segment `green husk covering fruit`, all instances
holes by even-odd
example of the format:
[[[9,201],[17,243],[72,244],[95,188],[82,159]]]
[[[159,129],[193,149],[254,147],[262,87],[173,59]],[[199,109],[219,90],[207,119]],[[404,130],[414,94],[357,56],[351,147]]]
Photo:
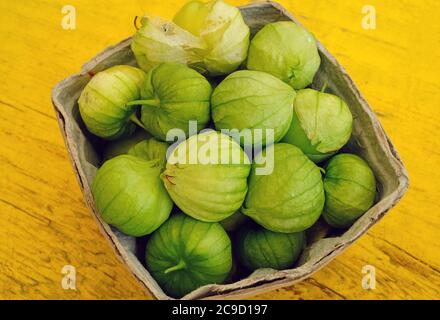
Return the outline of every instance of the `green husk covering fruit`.
[[[354,120],[349,107],[340,97],[306,87],[315,87],[329,76],[328,61],[313,83],[321,62],[316,41],[308,31],[292,22],[283,21],[267,24],[258,31],[250,43],[250,30],[238,9],[220,0],[204,1],[192,0],[178,11],[172,22],[148,16],[142,18],[142,25],[132,39],[131,47],[139,68],[127,65],[112,66],[92,76],[79,97],[80,127],[97,136],[89,141],[96,149],[97,154],[80,152],[90,169],[100,155],[104,161],[92,181],[91,189],[97,211],[103,220],[128,237],[130,245],[140,242],[132,237],[146,237],[145,266],[164,292],[175,298],[181,298],[201,286],[236,281],[261,268],[280,270],[294,268],[307,242],[315,251],[334,228],[348,228],[374,204],[376,193],[376,181],[373,172],[367,163],[356,155],[340,153],[355,144],[345,147],[351,136]],[[131,53],[125,49],[106,62],[131,59]],[[262,270],[254,273],[263,275],[276,271]],[[332,87],[332,92],[343,92],[340,88]],[[324,169],[318,168],[317,163],[327,164]],[[253,14],[259,11],[258,7],[251,6]],[[331,85],[338,85],[338,81],[331,81]],[[260,24],[252,24],[253,30]]]
[[[167,220],[172,209],[173,204],[162,183],[159,176],[161,170],[156,160],[152,161],[148,161],[131,155],[120,155],[110,160],[106,161],[98,171],[93,181],[92,188],[92,193],[98,210],[103,220],[109,224],[114,226],[127,235],[136,236],[143,236],[151,233]]]
[[[141,115],[141,120],[146,130],[159,140],[166,141],[166,137],[168,132],[173,129],[179,129],[188,134],[190,121],[196,121],[198,130],[204,128],[210,119],[210,98],[212,90],[210,83],[201,75],[192,69],[184,65],[176,63],[164,63],[152,69],[148,74],[141,91],[141,100],[131,103],[142,104]]]
[[[203,43],[204,49],[199,53],[203,59],[202,70],[206,69],[209,74],[213,76],[228,74],[237,69],[247,56],[249,45],[249,37],[250,33],[249,28],[245,23],[239,10],[221,0],[216,0],[205,2],[196,0],[188,2],[176,15],[172,21],[178,25],[200,39]]]
[[[173,151],[169,158],[162,176],[166,189],[177,206],[185,213],[199,220],[209,222],[218,222],[227,218],[233,214],[241,207],[247,192],[247,180],[250,170],[250,161],[239,145],[228,136],[212,130],[207,131],[193,136],[178,145]]]
[[[264,72],[243,70],[235,72],[230,75],[216,87],[212,95],[211,101],[212,117],[217,130],[226,129],[250,130],[252,135],[252,141],[241,141],[244,146],[260,144],[265,145],[266,143],[267,129],[274,130],[273,136],[268,143],[278,142],[286,133],[289,128],[292,118],[293,111],[292,106],[295,99],[295,91],[291,87],[275,77]],[[257,129],[258,134],[254,133]]]
[[[154,138],[150,138],[142,141],[133,146],[128,150],[128,154],[134,156],[139,157],[145,160],[154,160],[158,161],[158,164],[161,169],[165,168],[166,163],[167,151],[169,147],[167,143],[159,141]]]
[[[104,161],[108,160],[122,154],[127,154],[132,147],[138,143],[151,137],[149,133],[143,129],[139,127],[132,136],[125,137],[106,143],[102,152]]]
[[[350,226],[373,205],[376,194],[376,182],[373,172],[366,162],[356,155],[350,154],[339,154],[331,159],[326,168],[326,174],[324,180],[324,184],[326,200],[323,216],[326,221],[332,226],[338,228],[345,228]]]
[[[198,70],[202,73],[207,73],[212,76],[228,74],[237,69],[246,58],[249,45],[249,28],[245,23],[238,9],[220,0],[208,1],[210,2],[191,1],[180,10],[174,18],[173,23],[157,18],[146,16],[142,19],[142,26],[134,36],[131,47],[140,67],[146,71],[150,71],[155,66],[164,62],[177,62],[185,64]]]
[[[270,268],[278,270],[291,268],[297,260],[306,244],[304,232],[292,233],[279,233],[270,231],[258,226],[252,225],[247,225],[240,233],[237,240],[237,247],[238,255],[242,264],[249,270],[256,270],[260,268]]]
[[[131,47],[136,59],[137,63],[144,71],[148,72],[156,66],[166,62],[172,62],[186,64],[191,67],[202,69],[202,61],[197,52],[203,50],[203,45],[200,39],[194,36],[189,32],[181,28],[175,24],[158,17],[154,17],[146,15],[141,20],[141,27],[134,35],[132,40]]]
[[[132,121],[135,111],[135,107],[126,105],[131,101],[139,99],[140,95],[141,87],[145,80],[146,75],[143,71],[137,68],[125,65],[119,65],[100,72],[93,76],[82,92],[78,102],[81,116],[88,130],[95,135],[110,140],[132,134],[136,127]]]
[[[181,297],[201,286],[214,283],[223,283],[229,275],[232,265],[232,257],[231,242],[226,232],[218,223],[201,222],[183,214],[176,214],[161,226],[151,237],[148,241],[146,249],[146,264],[148,269],[165,292],[174,297]]]
[[[303,231],[312,226],[318,219],[323,209],[324,203],[324,189],[320,169],[296,147],[288,144],[275,144],[265,149],[255,158],[249,180],[249,189],[241,212],[249,217],[267,229],[276,232],[290,233]],[[264,165],[264,158],[271,159],[273,156],[273,173],[266,175],[257,175],[256,170]]]
[[[292,22],[284,21],[270,23],[263,27],[255,36],[252,40],[250,45],[247,63],[247,69],[262,71],[272,74],[290,85],[295,89],[302,89],[311,84],[321,62],[315,39],[310,33],[300,26]]]
[[[353,118],[349,108],[345,102],[337,96],[318,91],[311,89],[305,89],[297,92],[297,96],[293,106],[293,118],[290,127],[282,141],[297,146],[313,161],[318,163],[326,159],[332,155],[346,144],[350,138],[352,131]]]

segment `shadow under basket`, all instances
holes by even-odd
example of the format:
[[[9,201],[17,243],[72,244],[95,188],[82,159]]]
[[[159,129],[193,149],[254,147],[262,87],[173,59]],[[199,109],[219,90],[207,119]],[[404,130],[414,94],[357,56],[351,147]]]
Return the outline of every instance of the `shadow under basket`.
[[[220,285],[214,284],[204,286],[186,295],[183,299],[214,299],[241,298],[297,283],[308,277],[328,263],[355,241],[377,222],[401,199],[408,187],[408,175],[397,153],[378,120],[356,86],[346,72],[318,41],[322,63],[313,83],[313,88],[321,88],[324,83],[328,83],[328,90],[344,99],[350,108],[354,118],[353,133],[350,141],[344,150],[358,155],[367,161],[373,170],[377,180],[378,194],[375,205],[367,212],[349,229],[344,232],[329,235],[326,231],[318,227],[313,232],[313,240],[304,251],[297,266],[293,269],[279,271],[271,269],[260,269],[243,279],[233,283]],[[54,88],[52,98],[59,123],[72,163],[86,202],[97,221],[103,234],[110,242],[117,256],[122,260],[146,291],[151,292],[157,299],[173,299],[166,295],[138,258],[136,252],[135,239],[123,235],[112,228],[101,219],[96,209],[90,187],[100,163],[99,148],[96,138],[87,133],[79,117],[77,101],[81,92],[93,74],[119,64],[137,65],[130,47],[131,39],[126,39],[117,45],[106,49],[84,65],[81,72],[62,81]],[[277,3],[268,2],[259,4],[252,4],[239,8],[253,35],[265,25],[272,22],[283,20],[291,20],[298,24],[297,19]]]

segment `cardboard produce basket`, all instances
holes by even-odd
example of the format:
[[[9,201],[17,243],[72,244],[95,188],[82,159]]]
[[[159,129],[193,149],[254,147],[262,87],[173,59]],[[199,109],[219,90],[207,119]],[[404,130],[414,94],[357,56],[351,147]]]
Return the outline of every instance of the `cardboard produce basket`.
[[[312,87],[321,88],[324,83],[328,82],[328,90],[344,99],[350,108],[354,118],[352,138],[344,150],[357,154],[367,161],[375,173],[378,186],[378,197],[375,205],[367,212],[349,229],[344,232],[328,235],[318,231],[314,242],[310,244],[303,253],[298,264],[294,269],[278,271],[271,269],[262,269],[235,283],[220,285],[214,284],[204,286],[186,295],[183,299],[214,299],[237,298],[253,295],[296,283],[308,277],[332,260],[376,223],[401,199],[408,187],[408,178],[405,168],[393,146],[375,115],[347,73],[318,41],[322,62]],[[125,264],[143,287],[159,299],[173,299],[164,293],[135,254],[134,239],[121,234],[102,221],[96,209],[90,187],[101,160],[97,148],[98,140],[88,133],[80,119],[77,101],[82,90],[95,73],[117,64],[137,65],[130,47],[131,39],[127,39],[116,45],[106,49],[84,65],[80,73],[73,75],[59,83],[53,90],[52,98],[58,120],[74,169],[87,204],[100,227],[103,234],[110,242],[116,254]],[[296,18],[277,3],[268,2],[249,5],[239,8],[253,35],[266,24],[281,20],[291,20],[299,24]]]

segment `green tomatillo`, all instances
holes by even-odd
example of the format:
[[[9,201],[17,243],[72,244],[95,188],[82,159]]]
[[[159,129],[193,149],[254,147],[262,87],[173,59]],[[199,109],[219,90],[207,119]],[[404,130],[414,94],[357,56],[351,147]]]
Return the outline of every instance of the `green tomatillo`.
[[[268,147],[255,157],[249,180],[249,189],[241,212],[251,218],[259,224],[272,231],[286,233],[298,232],[308,229],[317,221],[322,212],[324,204],[324,191],[321,173],[320,169],[296,147],[288,144],[279,143]],[[274,169],[270,174],[259,174],[259,169],[270,166]]]
[[[135,114],[136,110],[134,106],[127,104],[131,101],[140,99],[141,88],[146,78],[144,71],[134,67],[126,65],[117,65],[100,72],[93,76],[82,92],[78,101],[80,114],[88,130],[95,135],[105,139],[113,140],[133,133],[136,127],[134,122],[138,122]]]
[[[170,62],[181,63],[197,69],[203,69],[202,60],[198,53],[205,48],[201,40],[172,22],[163,19],[159,17],[154,17],[146,15],[141,20],[141,26],[134,35],[132,40],[131,47],[136,59],[137,63],[144,71],[148,72],[153,68],[161,63]]]
[[[131,155],[136,156],[148,161],[157,160],[160,168],[164,169],[166,165],[166,159],[167,153],[169,146],[167,143],[159,141],[154,138],[150,138],[142,141],[133,146],[128,150],[128,154]]]
[[[246,58],[249,45],[249,28],[245,23],[239,9],[220,0],[207,1],[209,2],[191,1],[179,10],[172,22],[166,21],[159,18],[147,16],[143,17],[141,26],[134,36],[131,46],[139,66],[145,71],[149,71],[158,64],[165,62],[177,62],[185,64],[197,70],[201,73],[213,76],[228,74],[237,69]]]
[[[238,233],[237,244],[237,255],[240,259],[241,263],[248,269],[253,271],[262,268],[270,268],[280,270],[291,268],[297,260],[302,251],[305,246],[305,232],[291,233],[277,233],[252,224],[249,224]]]
[[[173,206],[173,204],[167,193],[159,176],[161,171],[157,160],[149,161],[130,155],[120,155],[110,160],[106,161],[98,171],[92,183],[92,192],[96,205],[97,209],[103,220],[109,224],[114,226],[125,234],[138,237],[146,235],[151,233],[155,230],[168,218]]]
[[[237,143],[230,137],[213,130],[209,130],[193,136],[178,145],[169,156],[166,168],[162,175],[165,186],[169,194],[177,206],[185,213],[199,220],[209,222],[218,222],[227,218],[235,213],[241,206],[245,198],[247,190],[247,178],[249,174],[251,165],[247,156]]]
[[[321,91],[306,89],[297,92],[297,96],[293,105],[293,118],[290,127],[282,141],[297,146],[313,161],[318,163],[326,159],[332,155],[346,144],[350,138],[352,132],[353,118],[349,108],[343,100],[334,95],[322,92],[325,88]]]
[[[316,43],[315,38],[302,27],[293,22],[285,21],[270,23],[263,27],[255,36],[252,40],[250,45],[247,63],[247,68],[251,70],[257,70],[267,72],[279,78],[290,85],[295,89],[302,89],[311,84],[321,62]]]
[[[127,154],[132,147],[138,143],[151,137],[149,133],[143,129],[139,127],[133,135],[127,137],[123,137],[119,139],[112,141],[107,142],[104,147],[102,153],[102,157],[104,161],[108,160],[122,154]]]
[[[249,39],[250,33],[249,28],[245,23],[239,9],[220,0],[215,0],[206,2],[197,0],[193,1],[189,1],[175,16],[173,20],[177,25],[188,31],[201,40],[204,46],[204,50],[200,54],[203,60],[203,65],[211,76],[229,74],[238,68],[242,62],[246,59],[249,45]]]
[[[141,90],[141,100],[129,102],[132,104],[142,105],[141,114],[141,120],[145,129],[158,139],[162,141],[166,141],[168,132],[174,129],[179,129],[188,135],[190,121],[196,122],[198,130],[204,128],[210,119],[210,98],[212,90],[210,83],[201,75],[194,70],[182,64],[176,63],[164,63],[152,69],[148,74]]]
[[[326,200],[323,217],[331,226],[339,228],[345,228],[350,226],[372,206],[374,202],[376,194],[376,183],[374,173],[365,161],[356,155],[350,154],[338,154],[330,160],[326,168],[326,172],[324,180],[324,184]]]
[[[147,268],[164,291],[175,298],[179,298],[192,291],[204,285],[218,283],[223,283],[228,276],[232,266],[232,257],[231,242],[226,232],[218,223],[209,223],[196,220],[186,215],[180,213],[174,215],[155,232],[147,242],[146,251],[146,262]]]
[[[242,146],[247,147],[258,145],[265,145],[280,141],[286,133],[289,128],[292,118],[293,110],[292,106],[296,95],[295,90],[277,78],[265,72],[243,70],[232,73],[216,87],[212,95],[211,100],[212,117],[217,130],[226,129],[232,133],[232,130],[237,130],[240,135],[236,140],[240,140]],[[249,137],[246,136],[246,131],[250,133]]]

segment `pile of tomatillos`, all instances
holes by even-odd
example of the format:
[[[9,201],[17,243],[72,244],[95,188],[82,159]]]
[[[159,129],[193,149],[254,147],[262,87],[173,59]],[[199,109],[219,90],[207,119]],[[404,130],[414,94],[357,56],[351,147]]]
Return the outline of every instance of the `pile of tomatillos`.
[[[350,140],[353,118],[347,103],[335,95],[309,88],[320,66],[320,57],[314,37],[304,29],[292,22],[284,21],[267,24],[251,40],[249,28],[237,8],[218,0],[209,2],[191,1],[179,11],[171,22],[146,15],[131,44],[138,66],[116,65],[93,75],[78,100],[81,118],[89,132],[105,140],[104,162],[93,179],[92,190],[97,209],[103,220],[127,235],[138,237],[147,236],[145,266],[165,292],[174,297],[180,297],[206,284],[228,282],[237,270],[251,271],[261,268],[286,269],[293,268],[306,244],[305,231],[313,226],[320,218],[334,228],[348,228],[374,204],[376,193],[375,177],[367,163],[356,155],[338,152]]]

